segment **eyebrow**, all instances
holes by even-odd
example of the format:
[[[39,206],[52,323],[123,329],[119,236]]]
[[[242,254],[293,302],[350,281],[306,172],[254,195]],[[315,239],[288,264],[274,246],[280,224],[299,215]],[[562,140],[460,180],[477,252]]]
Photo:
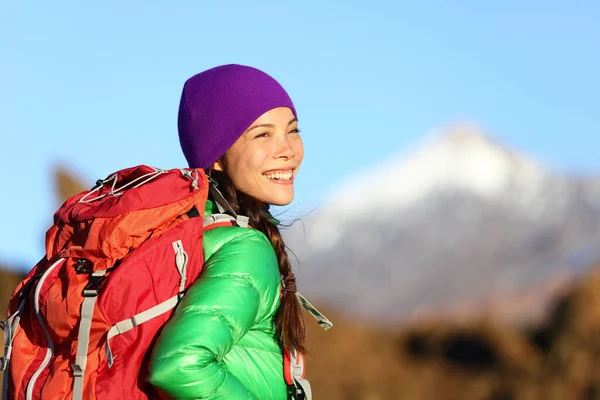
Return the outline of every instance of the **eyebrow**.
[[[263,128],[265,127],[269,128],[273,128],[276,126],[273,124],[257,124],[259,125],[254,125],[249,128],[248,128],[246,132],[259,128]],[[288,126],[299,120],[297,118],[293,118],[288,124]]]

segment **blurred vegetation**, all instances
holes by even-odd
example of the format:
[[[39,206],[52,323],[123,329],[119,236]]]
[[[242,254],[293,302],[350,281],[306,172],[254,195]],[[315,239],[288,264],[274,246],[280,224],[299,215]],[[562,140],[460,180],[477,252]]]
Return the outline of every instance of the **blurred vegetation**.
[[[307,358],[308,375],[316,399],[339,400],[420,399],[460,400],[600,399],[600,265],[598,265],[555,304],[554,310],[545,322],[522,328],[509,327],[483,319],[466,320],[459,323],[432,321],[423,324],[384,329],[370,326],[360,321],[327,314],[337,323],[330,331],[324,332],[307,316],[311,353]],[[66,169],[56,168],[53,172],[58,203],[87,187]],[[8,271],[6,266],[0,265],[0,309],[4,319],[10,294],[24,275]]]
[[[66,168],[60,165],[53,168],[53,178],[55,190],[55,194],[57,209],[67,198],[89,189],[90,185],[84,183],[83,179],[76,176],[73,172]]]
[[[358,321],[333,319],[339,322],[329,332],[323,332],[310,324],[310,340],[313,353],[307,362],[308,376],[317,398],[330,400],[425,399],[521,400],[540,399],[600,399],[600,265],[598,265],[555,304],[553,311],[545,323],[524,328],[502,326],[482,319],[459,323],[445,322],[411,326],[402,326],[384,331],[361,325]]]

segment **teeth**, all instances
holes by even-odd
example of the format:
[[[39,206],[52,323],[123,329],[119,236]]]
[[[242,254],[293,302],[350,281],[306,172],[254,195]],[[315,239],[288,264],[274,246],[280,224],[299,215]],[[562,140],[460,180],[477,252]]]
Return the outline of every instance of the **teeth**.
[[[279,180],[290,180],[292,177],[292,173],[291,171],[289,172],[277,172],[268,174],[264,174],[268,179]]]

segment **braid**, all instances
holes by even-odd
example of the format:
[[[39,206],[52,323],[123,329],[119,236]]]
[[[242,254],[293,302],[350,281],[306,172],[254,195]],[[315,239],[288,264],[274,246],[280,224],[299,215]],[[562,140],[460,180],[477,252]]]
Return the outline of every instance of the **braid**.
[[[306,355],[307,350],[305,342],[306,335],[304,321],[300,303],[294,293],[296,284],[286,249],[285,243],[277,226],[269,219],[268,206],[251,196],[236,190],[226,171],[226,163],[223,158],[220,164],[224,166],[225,172],[211,170],[211,177],[217,182],[219,189],[234,211],[249,218],[249,225],[263,233],[269,240],[275,252],[278,261],[279,271],[285,282],[286,290],[277,313],[276,322],[276,327],[280,343],[283,347],[288,349],[293,348]]]

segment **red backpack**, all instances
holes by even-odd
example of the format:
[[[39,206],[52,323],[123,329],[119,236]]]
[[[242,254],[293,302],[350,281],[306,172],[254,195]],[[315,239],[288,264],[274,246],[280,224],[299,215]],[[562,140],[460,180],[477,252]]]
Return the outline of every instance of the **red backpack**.
[[[69,198],[54,216],[54,225],[48,230],[46,238],[46,255],[32,270],[12,295],[9,305],[9,317],[3,327],[6,345],[2,365],[4,370],[3,397],[14,399],[145,399],[159,396],[145,380],[151,349],[160,329],[169,318],[182,295],[200,274],[204,261],[202,242],[205,219],[191,217],[203,215],[208,192],[208,179],[201,169],[162,170],[146,166],[139,166],[120,171],[99,182],[94,189]],[[232,225],[233,218],[217,223]]]

